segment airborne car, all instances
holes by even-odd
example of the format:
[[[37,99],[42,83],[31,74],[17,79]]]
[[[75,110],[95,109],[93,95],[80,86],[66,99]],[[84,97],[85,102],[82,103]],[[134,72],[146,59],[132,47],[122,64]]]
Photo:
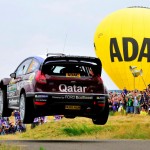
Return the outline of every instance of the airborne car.
[[[4,117],[10,117],[12,110],[19,110],[20,112],[22,122],[27,124],[32,123],[35,117],[45,116],[52,115],[63,115],[67,118],[74,118],[78,116],[91,118],[94,124],[104,125],[107,121],[109,112],[108,101],[108,94],[106,89],[101,78],[101,73],[102,67],[100,59],[93,57],[77,56],[73,56],[61,54],[47,54],[47,57],[39,56],[30,57],[24,60],[17,68],[14,72],[10,74],[10,78],[3,78],[0,83],[0,114]]]

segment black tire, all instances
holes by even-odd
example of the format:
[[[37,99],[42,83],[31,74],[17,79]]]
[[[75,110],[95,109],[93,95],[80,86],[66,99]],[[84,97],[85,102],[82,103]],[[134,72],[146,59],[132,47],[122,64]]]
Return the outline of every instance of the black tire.
[[[102,125],[106,124],[107,120],[108,120],[109,112],[109,106],[108,101],[106,101],[104,110],[100,113],[99,113],[93,118],[92,119],[93,123],[97,125]]]
[[[31,99],[27,99],[25,95],[25,93],[22,93],[20,97],[19,104],[20,117],[22,122],[22,123],[26,124],[30,124],[33,123],[34,117],[34,112],[33,101]]]
[[[1,89],[0,92],[0,115],[3,117],[10,117],[12,112],[12,110],[8,108],[7,94],[5,89]]]

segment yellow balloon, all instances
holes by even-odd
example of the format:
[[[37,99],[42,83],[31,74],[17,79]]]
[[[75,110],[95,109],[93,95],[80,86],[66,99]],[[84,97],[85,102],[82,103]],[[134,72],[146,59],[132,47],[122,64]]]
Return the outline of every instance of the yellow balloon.
[[[136,89],[141,90],[145,89],[150,82],[150,8],[133,7],[129,8],[122,9],[112,13],[105,18],[98,26],[95,33],[94,38],[94,43],[96,55],[101,59],[103,68],[110,77],[119,88],[122,89],[125,87],[130,90]]]

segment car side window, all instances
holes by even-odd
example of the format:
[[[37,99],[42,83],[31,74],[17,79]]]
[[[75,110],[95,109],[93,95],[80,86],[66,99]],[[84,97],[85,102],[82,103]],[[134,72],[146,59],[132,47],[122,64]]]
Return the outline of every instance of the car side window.
[[[27,73],[33,72],[37,69],[39,68],[40,64],[37,60],[33,59],[27,71]]]
[[[28,59],[26,60],[17,68],[16,73],[16,77],[21,75],[25,74],[32,60],[33,59]]]

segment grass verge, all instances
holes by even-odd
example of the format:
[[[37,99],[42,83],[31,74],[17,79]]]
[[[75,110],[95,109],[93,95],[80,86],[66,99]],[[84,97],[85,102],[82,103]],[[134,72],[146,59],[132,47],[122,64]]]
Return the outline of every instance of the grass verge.
[[[43,140],[41,139],[48,140],[56,140],[54,139],[60,140],[64,139],[65,140],[72,140],[70,139],[77,140],[75,139],[80,140],[84,139],[84,140],[88,139],[92,140],[101,139],[150,139],[150,116],[130,115],[124,116],[126,115],[112,115],[114,116],[109,116],[109,118],[107,124],[102,126],[96,125],[92,123],[91,119],[78,117],[74,119],[69,119],[63,118],[62,120],[58,121],[52,121],[36,127],[35,128],[31,130],[29,124],[27,127],[27,132],[23,133],[18,133],[14,135],[10,135],[0,136],[0,139],[14,139],[18,140],[22,139],[27,140],[32,139]]]

